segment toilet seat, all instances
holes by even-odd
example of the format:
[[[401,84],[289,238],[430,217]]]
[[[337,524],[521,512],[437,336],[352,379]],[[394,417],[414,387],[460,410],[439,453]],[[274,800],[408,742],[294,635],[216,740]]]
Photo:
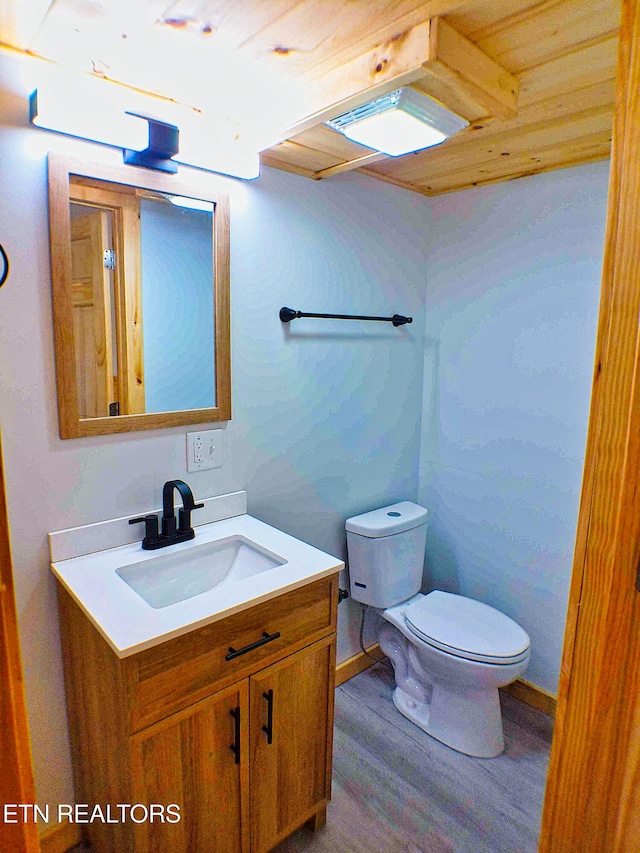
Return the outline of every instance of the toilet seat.
[[[440,591],[434,591],[410,604],[404,612],[406,626],[416,638],[435,648],[457,657],[469,660],[498,665],[514,664],[527,658],[529,654],[530,640],[528,634],[514,620],[492,607],[469,598]]]

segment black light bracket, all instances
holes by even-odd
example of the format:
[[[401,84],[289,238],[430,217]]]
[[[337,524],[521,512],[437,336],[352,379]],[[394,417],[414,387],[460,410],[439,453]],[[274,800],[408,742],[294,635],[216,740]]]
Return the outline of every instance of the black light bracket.
[[[412,323],[412,318],[396,314],[391,317],[370,316],[362,315],[351,315],[301,312],[287,307],[280,308],[279,317],[282,322],[287,323],[294,319],[301,318],[324,318],[333,319],[356,320],[372,321],[391,322],[394,327]]]
[[[124,163],[149,169],[175,174],[179,165],[171,159],[179,150],[179,129],[174,125],[151,118],[147,116],[132,112],[126,113],[135,116],[148,122],[149,140],[147,148],[141,151],[136,151],[129,149],[123,149],[123,155]]]

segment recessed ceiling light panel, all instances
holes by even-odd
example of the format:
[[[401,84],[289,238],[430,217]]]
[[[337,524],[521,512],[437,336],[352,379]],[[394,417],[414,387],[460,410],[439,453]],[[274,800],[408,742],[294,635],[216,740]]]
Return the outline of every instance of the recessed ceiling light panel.
[[[402,88],[353,109],[327,122],[329,126],[345,135],[349,139],[391,156],[397,156],[436,145],[458,132],[468,125],[467,121],[451,111],[433,98],[409,88]]]

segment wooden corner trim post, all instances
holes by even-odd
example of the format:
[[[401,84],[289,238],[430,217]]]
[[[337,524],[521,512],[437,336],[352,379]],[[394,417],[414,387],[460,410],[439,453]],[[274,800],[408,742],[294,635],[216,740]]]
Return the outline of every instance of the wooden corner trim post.
[[[32,766],[20,654],[5,493],[1,445],[0,448],[0,808],[5,804],[35,803],[35,790]],[[35,853],[40,850],[37,828],[34,822],[4,822],[4,817],[0,815],[0,850],[15,853]]]
[[[602,287],[590,421],[556,721],[542,825],[539,853],[631,853],[640,849],[640,596],[635,587],[640,555],[640,358],[640,254],[637,249],[637,235],[640,229],[640,174],[637,167],[640,156],[640,0],[624,0],[619,47],[617,89]]]

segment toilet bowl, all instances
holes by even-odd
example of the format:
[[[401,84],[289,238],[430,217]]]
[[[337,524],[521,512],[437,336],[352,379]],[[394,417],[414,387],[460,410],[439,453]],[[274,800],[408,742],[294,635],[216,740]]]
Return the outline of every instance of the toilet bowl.
[[[530,658],[530,641],[526,632],[513,620],[493,607],[466,597],[436,590],[426,595],[419,593],[425,549],[427,510],[410,502],[403,502],[348,519],[346,524],[352,597],[378,611],[384,619],[379,635],[380,647],[393,663],[396,683],[393,698],[396,709],[426,732],[455,750],[475,757],[488,758],[498,756],[505,749],[498,689],[524,674]]]
[[[471,756],[486,758],[495,757],[505,749],[498,688],[507,685],[523,674],[529,662],[530,648],[528,634],[511,619],[493,608],[468,598],[435,590],[428,595],[416,595],[408,601],[385,610],[382,614],[386,622],[380,629],[379,644],[394,666],[396,685],[393,696],[394,704],[405,716],[429,734],[454,749]]]

